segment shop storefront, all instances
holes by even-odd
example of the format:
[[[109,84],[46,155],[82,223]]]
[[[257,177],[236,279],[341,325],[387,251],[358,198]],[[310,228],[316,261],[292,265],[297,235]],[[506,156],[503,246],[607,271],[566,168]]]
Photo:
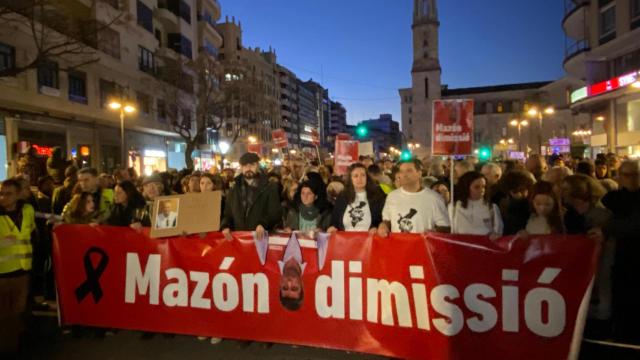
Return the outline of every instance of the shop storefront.
[[[186,168],[185,156],[186,144],[181,142],[169,141],[168,146],[167,158],[168,162],[168,168],[179,170]]]
[[[592,132],[584,142],[590,145],[591,156],[595,156],[599,153],[614,152],[621,156],[640,157],[640,106],[640,71],[636,71],[576,90],[571,94],[572,109],[577,111],[590,113],[592,118],[592,128],[583,130]]]
[[[143,176],[148,176],[156,172],[163,172],[167,170],[167,157],[165,151],[156,149],[145,149],[147,150],[139,151],[133,150],[129,151],[129,167],[131,167],[139,174]]]

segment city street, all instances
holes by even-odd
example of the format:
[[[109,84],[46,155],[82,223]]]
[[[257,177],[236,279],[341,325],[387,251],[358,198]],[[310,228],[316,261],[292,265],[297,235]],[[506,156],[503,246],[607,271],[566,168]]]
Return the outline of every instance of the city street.
[[[307,347],[283,345],[276,344],[268,348],[260,343],[251,343],[227,340],[215,345],[211,345],[208,339],[201,341],[192,336],[178,336],[170,337],[163,335],[157,335],[150,339],[142,340],[142,332],[126,331],[117,331],[113,336],[98,337],[91,331],[80,337],[72,333],[63,334],[57,326],[56,317],[34,317],[31,328],[34,329],[28,345],[27,354],[21,358],[28,359],[57,359],[61,360],[90,359],[94,360],[109,359],[150,359],[157,360],[180,359],[347,359],[355,360],[380,359],[384,357]]]
[[[23,359],[39,359],[72,360],[89,359],[93,360],[144,359],[160,360],[181,359],[312,359],[348,359],[353,360],[384,359],[386,357],[317,348],[276,344],[268,348],[260,343],[251,343],[228,340],[216,345],[211,345],[208,340],[201,341],[191,336],[175,336],[157,335],[150,339],[142,339],[142,333],[133,331],[117,331],[114,335],[99,337],[90,331],[81,337],[70,333],[64,335],[57,325],[56,318],[51,316],[36,316],[31,324],[32,334]],[[580,360],[613,359],[640,359],[640,350],[604,346],[584,342],[581,352]]]

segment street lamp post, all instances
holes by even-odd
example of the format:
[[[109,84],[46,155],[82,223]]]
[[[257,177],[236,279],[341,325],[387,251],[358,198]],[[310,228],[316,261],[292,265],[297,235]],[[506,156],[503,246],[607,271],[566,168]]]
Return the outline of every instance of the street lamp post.
[[[121,150],[121,167],[127,167],[124,130],[124,123],[125,113],[132,113],[136,111],[136,108],[131,104],[126,103],[122,98],[120,101],[116,100],[112,101],[108,105],[110,109],[115,110],[119,110],[120,126]]]
[[[527,115],[533,118],[537,118],[539,121],[538,144],[538,153],[542,154],[542,135],[543,129],[542,125],[543,119],[543,114],[548,115],[552,115],[555,113],[555,109],[551,106],[547,106],[543,111],[536,107],[532,107],[527,111]]]
[[[522,151],[522,144],[521,131],[522,127],[527,127],[528,125],[528,121],[526,120],[521,120],[515,119],[510,122],[511,127],[517,127],[518,133],[518,147],[519,151]]]

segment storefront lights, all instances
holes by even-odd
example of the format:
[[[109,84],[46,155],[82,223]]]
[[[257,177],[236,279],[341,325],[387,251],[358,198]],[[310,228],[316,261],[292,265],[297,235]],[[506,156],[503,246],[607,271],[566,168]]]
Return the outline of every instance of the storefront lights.
[[[225,142],[227,141],[223,141],[218,144],[218,147],[220,151],[223,155],[227,153],[230,147],[229,143]]]

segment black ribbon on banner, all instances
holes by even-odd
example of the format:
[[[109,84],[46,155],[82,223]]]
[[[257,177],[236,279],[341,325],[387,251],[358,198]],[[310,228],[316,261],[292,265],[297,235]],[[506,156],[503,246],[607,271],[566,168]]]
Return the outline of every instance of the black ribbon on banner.
[[[86,279],[75,291],[76,298],[79,303],[83,301],[86,296],[91,292],[95,303],[98,303],[101,299],[103,295],[103,291],[100,285],[99,280],[106,268],[109,261],[109,257],[105,251],[97,247],[91,247],[86,252],[83,259]],[[91,259],[92,254],[100,254],[100,259],[96,267],[94,269]]]

